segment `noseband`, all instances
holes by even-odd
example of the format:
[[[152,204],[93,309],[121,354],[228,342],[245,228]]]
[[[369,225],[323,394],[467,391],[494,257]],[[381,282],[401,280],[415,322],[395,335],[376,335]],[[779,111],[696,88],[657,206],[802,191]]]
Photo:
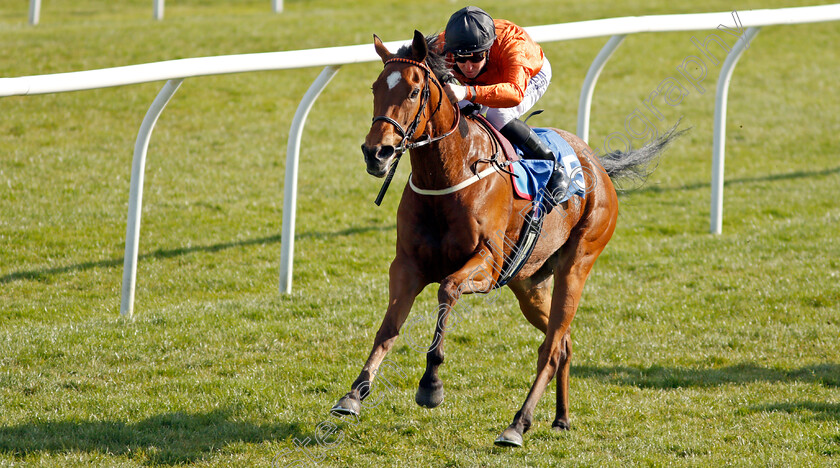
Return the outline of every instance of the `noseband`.
[[[424,146],[443,139],[452,134],[458,126],[460,119],[460,106],[454,105],[456,114],[451,128],[443,134],[433,138],[427,134],[420,135],[423,139],[412,142],[408,141],[415,135],[431,95],[429,81],[433,82],[438,87],[440,96],[436,108],[429,114],[429,121],[440,108],[442,101],[445,97],[445,93],[440,83],[436,78],[432,79],[432,72],[425,63],[405,58],[395,57],[384,62],[385,66],[395,62],[407,63],[421,68],[425,74],[424,86],[421,92],[421,100],[419,109],[412,123],[405,129],[394,119],[386,115],[375,116],[372,120],[372,124],[381,121],[391,124],[402,138],[399,145],[395,147],[396,158],[389,171],[381,189],[375,201],[376,205],[380,205],[382,200],[395,173],[397,165],[401,156],[405,151]]]

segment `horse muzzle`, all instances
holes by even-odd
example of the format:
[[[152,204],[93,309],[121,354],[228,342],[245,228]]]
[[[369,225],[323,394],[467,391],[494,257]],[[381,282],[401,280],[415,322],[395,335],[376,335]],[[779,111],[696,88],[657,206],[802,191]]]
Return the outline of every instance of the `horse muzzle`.
[[[380,179],[385,176],[396,154],[394,146],[388,145],[384,145],[368,146],[364,143],[361,147],[364,157],[366,165],[366,169],[368,173]]]

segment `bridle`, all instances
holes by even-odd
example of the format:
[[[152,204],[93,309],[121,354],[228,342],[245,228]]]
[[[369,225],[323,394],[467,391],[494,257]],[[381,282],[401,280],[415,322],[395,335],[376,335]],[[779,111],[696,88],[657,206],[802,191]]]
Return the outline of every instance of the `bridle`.
[[[427,134],[422,134],[427,138],[412,142],[408,141],[416,132],[431,95],[430,81],[436,85],[440,93],[441,98],[438,102],[434,110],[430,113],[429,120],[440,108],[445,95],[443,88],[437,78],[432,78],[433,74],[429,68],[425,63],[405,58],[394,57],[384,62],[385,66],[396,62],[407,63],[421,68],[424,72],[425,76],[425,80],[423,88],[421,92],[421,100],[419,109],[412,123],[405,130],[401,124],[389,116],[383,115],[377,116],[372,119],[372,124],[378,121],[383,121],[393,125],[402,138],[399,144],[395,149],[398,156],[406,151],[432,143],[443,139],[453,133],[457,127],[460,119],[460,110],[458,106],[454,106],[456,110],[456,115],[452,126],[448,131],[441,135],[433,138]]]
[[[421,95],[421,102],[417,113],[411,124],[405,130],[402,125],[394,119],[386,115],[375,116],[372,120],[372,124],[381,121],[391,124],[402,138],[398,146],[394,149],[396,157],[392,164],[378,195],[375,201],[376,205],[380,205],[394,175],[399,161],[404,152],[442,140],[452,134],[458,127],[461,117],[459,106],[454,105],[455,115],[452,126],[448,131],[434,138],[427,134],[422,134],[420,139],[412,142],[408,140],[413,138],[418,129],[423,114],[426,110],[431,94],[430,81],[438,88],[440,96],[436,108],[429,114],[429,121],[439,110],[443,100],[446,96],[443,87],[425,63],[405,58],[394,57],[384,61],[384,66],[397,62],[409,64],[420,68],[424,71],[425,79]]]

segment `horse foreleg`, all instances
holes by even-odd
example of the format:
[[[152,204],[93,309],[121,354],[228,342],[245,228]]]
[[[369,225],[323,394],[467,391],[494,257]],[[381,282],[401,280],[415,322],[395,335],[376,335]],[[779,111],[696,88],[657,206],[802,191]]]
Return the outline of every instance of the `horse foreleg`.
[[[568,369],[570,362],[571,341],[570,336],[570,326],[576,312],[586,279],[600,251],[579,247],[570,248],[563,257],[555,274],[555,286],[553,294],[550,314],[544,342],[540,346],[537,367],[537,375],[522,407],[516,414],[511,424],[495,441],[496,445],[521,446],[523,441],[522,435],[530,428],[535,407],[552,378],[560,371],[558,386],[558,405],[555,423],[559,420],[568,425]]]
[[[376,374],[386,355],[392,347],[409,313],[417,295],[421,292],[425,285],[407,262],[402,261],[398,258],[392,262],[389,273],[389,304],[379,329],[376,334],[371,352],[359,375],[351,387],[351,391],[341,398],[331,410],[334,414],[359,416],[361,410],[362,402],[370,393]]]
[[[428,349],[426,370],[419,382],[415,400],[418,405],[429,408],[434,408],[441,404],[444,398],[443,383],[438,374],[438,369],[444,360],[443,341],[450,315],[461,294],[464,293],[489,291],[493,284],[493,280],[487,262],[492,260],[477,254],[460,269],[442,280],[438,292],[439,306],[433,341]]]

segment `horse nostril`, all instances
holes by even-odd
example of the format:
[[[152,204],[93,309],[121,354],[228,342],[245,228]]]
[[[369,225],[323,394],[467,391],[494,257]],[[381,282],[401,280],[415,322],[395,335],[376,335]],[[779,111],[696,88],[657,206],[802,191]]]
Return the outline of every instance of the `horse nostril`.
[[[361,149],[363,153],[366,160],[370,159],[375,157],[379,149],[378,147],[370,147],[362,143],[361,148]]]
[[[389,158],[393,155],[395,151],[395,147],[390,145],[385,145],[380,148],[379,153],[379,158],[384,160]]]

